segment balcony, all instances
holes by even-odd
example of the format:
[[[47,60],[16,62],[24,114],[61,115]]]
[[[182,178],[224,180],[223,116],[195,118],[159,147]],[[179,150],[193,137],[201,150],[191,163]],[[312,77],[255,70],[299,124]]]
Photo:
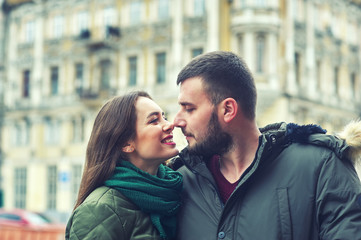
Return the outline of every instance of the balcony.
[[[236,33],[260,31],[265,32],[273,32],[277,33],[281,25],[281,18],[279,6],[267,5],[249,5],[239,8],[235,8],[231,10],[231,15],[230,22],[232,31]]]
[[[89,51],[95,51],[103,49],[117,49],[119,44],[119,42],[121,35],[120,28],[115,26],[101,26],[103,27],[99,27],[91,29],[85,29],[81,31],[77,37],[77,40],[85,44]]]

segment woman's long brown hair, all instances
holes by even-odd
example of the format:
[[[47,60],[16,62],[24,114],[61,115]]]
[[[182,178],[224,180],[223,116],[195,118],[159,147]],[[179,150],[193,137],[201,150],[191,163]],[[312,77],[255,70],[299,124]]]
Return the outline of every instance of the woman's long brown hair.
[[[126,145],[128,141],[134,139],[135,135],[135,126],[137,117],[136,113],[135,104],[139,96],[151,98],[146,92],[140,91],[134,91],[122,96],[112,98],[103,105],[96,117],[86,151],[86,158],[79,191],[74,210],[84,201],[93,190],[100,186],[113,174],[117,161],[126,157],[122,152],[122,148]]]

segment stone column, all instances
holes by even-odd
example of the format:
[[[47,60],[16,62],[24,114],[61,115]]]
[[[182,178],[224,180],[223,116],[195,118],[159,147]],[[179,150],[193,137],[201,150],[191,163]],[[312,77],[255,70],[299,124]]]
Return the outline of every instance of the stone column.
[[[34,58],[33,73],[31,77],[30,84],[31,93],[30,94],[33,105],[37,105],[41,103],[42,99],[42,92],[41,85],[42,87],[42,82],[48,80],[48,78],[44,77],[44,66],[43,62],[44,56],[44,18],[45,20],[44,13],[42,7],[40,8],[34,23],[35,27],[34,26],[35,31],[34,46]],[[59,67],[59,77],[61,73],[61,69]]]
[[[244,58],[246,63],[252,72],[256,71],[255,70],[255,37],[253,32],[245,32],[244,35],[244,48],[243,46],[244,52]]]
[[[15,63],[17,59],[17,47],[18,41],[20,37],[17,33],[18,24],[20,24],[15,20],[9,20],[10,27],[9,28],[9,34],[7,48],[7,52],[6,67],[7,65],[6,76],[7,82],[5,87],[7,90],[4,96],[5,106],[12,107],[16,105],[16,101],[19,97],[19,86],[16,81],[18,80],[17,73],[17,67]]]
[[[315,64],[316,66],[315,59],[315,36],[314,29],[315,31],[314,24],[314,6],[312,6],[312,1],[307,1],[305,2],[306,6],[306,11],[307,15],[306,22],[306,77],[305,82],[306,86],[303,86],[306,88],[310,98],[315,98],[316,96],[316,79]]]
[[[219,0],[208,0],[204,2],[206,3],[206,9],[207,15],[206,13],[207,19],[207,47],[206,51],[212,51],[219,50],[219,37],[220,39],[219,26],[220,19],[219,12]]]
[[[286,91],[291,94],[294,94],[297,90],[295,71],[294,60],[295,49],[294,48],[294,20],[293,11],[295,2],[294,1],[296,0],[290,0],[285,3],[286,5],[286,35],[286,51],[285,55],[286,63],[286,80],[287,82],[286,87]]]
[[[183,0],[173,0],[172,14],[173,18],[172,27],[172,39],[171,54],[172,54],[170,62],[171,65],[170,70],[170,74],[168,75],[167,84],[171,90],[177,90],[175,82],[178,74],[184,63],[183,61],[187,62],[187,59],[184,59],[183,52],[183,16],[184,12],[183,5]]]
[[[279,61],[278,51],[277,34],[273,32],[269,32],[267,38],[267,45],[266,45],[268,49],[268,59],[266,64],[268,67],[268,71],[267,73],[269,77],[269,86],[273,89],[278,89],[279,87],[279,83],[277,80],[278,65]]]

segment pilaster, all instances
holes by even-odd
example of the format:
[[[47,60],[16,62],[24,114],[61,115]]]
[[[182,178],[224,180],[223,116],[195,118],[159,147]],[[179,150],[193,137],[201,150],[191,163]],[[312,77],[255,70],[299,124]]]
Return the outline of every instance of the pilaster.
[[[315,39],[314,8],[312,1],[307,1],[305,2],[306,6],[306,16],[307,14],[306,23],[306,74],[305,85],[306,83],[305,89],[307,89],[308,96],[309,98],[313,98],[317,97],[316,88],[317,83],[316,80],[316,73],[315,68],[316,64],[315,59]]]
[[[297,91],[295,72],[294,59],[295,50],[294,47],[294,32],[295,34],[294,27],[294,8],[295,0],[288,0],[286,3],[286,20],[285,27],[286,25],[285,42],[286,52],[285,56],[286,68],[286,82],[287,80],[286,88],[286,92],[293,94]]]

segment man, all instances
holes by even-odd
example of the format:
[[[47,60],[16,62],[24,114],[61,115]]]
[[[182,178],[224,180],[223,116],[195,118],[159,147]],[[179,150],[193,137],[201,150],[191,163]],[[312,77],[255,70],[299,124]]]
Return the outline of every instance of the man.
[[[182,69],[178,76],[177,82],[180,86],[179,103],[181,107],[174,120],[175,127],[180,127],[188,142],[188,147],[181,152],[178,158],[173,161],[175,166],[181,161],[184,165],[178,170],[184,175],[184,203],[179,216],[178,239],[185,240],[238,239],[253,240],[292,239],[297,240],[328,239],[361,239],[361,185],[351,161],[348,156],[351,147],[335,136],[326,135],[324,130],[315,125],[303,126],[282,123],[270,125],[262,129],[257,128],[255,115],[256,107],[256,90],[253,78],[245,63],[233,53],[217,51],[198,56]]]

